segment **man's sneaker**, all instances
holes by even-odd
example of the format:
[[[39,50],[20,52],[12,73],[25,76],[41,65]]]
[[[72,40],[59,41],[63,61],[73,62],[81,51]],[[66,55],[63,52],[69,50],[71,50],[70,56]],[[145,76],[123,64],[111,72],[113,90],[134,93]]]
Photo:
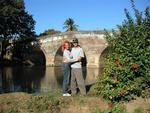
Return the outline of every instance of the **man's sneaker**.
[[[72,95],[68,93],[64,93],[66,94],[63,94],[63,96],[70,96]]]

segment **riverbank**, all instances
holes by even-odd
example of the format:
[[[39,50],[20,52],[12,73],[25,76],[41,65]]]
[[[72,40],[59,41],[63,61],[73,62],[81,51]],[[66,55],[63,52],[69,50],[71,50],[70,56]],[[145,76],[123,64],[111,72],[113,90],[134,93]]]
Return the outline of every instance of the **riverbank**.
[[[63,97],[60,91],[53,91],[55,92],[50,92],[39,94],[29,94],[21,92],[15,93],[0,94],[0,113],[103,113],[99,111],[107,111],[113,107],[106,101],[101,98],[96,96],[94,92],[89,92],[86,97],[85,95],[84,97],[78,95],[69,97]],[[129,113],[150,113],[150,99],[147,99],[137,98],[137,100],[132,101],[123,105],[124,106],[127,108],[128,112]],[[139,111],[144,111],[142,112],[134,112],[135,110],[136,109]],[[110,112],[106,112],[104,113],[108,113]],[[118,112],[116,113],[120,113],[122,112]],[[114,112],[111,113],[115,113],[115,110]]]

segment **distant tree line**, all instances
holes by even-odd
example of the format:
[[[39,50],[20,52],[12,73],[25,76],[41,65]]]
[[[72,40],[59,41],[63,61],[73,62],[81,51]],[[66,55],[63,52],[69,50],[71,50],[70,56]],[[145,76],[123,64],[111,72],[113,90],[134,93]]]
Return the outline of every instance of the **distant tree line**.
[[[66,32],[74,31],[78,31],[78,27],[80,27],[74,23],[76,22],[71,18],[67,18],[69,19],[66,19],[63,25],[64,25],[63,28],[64,29],[66,29]],[[59,33],[60,33],[62,32],[57,30],[51,29],[47,29],[49,30],[46,30],[42,33],[39,34],[39,36],[51,35]]]
[[[61,31],[58,31],[53,29],[49,29],[47,30],[46,30],[42,33],[39,34],[39,36],[51,35],[59,33],[61,33]]]

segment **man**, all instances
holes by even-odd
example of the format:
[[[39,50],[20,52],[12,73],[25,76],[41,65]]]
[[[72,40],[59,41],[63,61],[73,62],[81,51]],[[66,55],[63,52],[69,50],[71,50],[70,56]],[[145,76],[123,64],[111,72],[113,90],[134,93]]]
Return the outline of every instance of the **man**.
[[[78,62],[73,63],[71,66],[71,91],[73,95],[77,93],[76,86],[77,84],[78,86],[78,87],[81,93],[81,95],[85,95],[86,94],[86,90],[83,76],[82,69],[81,60],[84,56],[84,54],[83,49],[79,46],[78,41],[77,37],[76,39],[75,37],[72,41],[73,45],[73,47],[71,51],[71,55],[73,56],[73,59],[78,59]]]

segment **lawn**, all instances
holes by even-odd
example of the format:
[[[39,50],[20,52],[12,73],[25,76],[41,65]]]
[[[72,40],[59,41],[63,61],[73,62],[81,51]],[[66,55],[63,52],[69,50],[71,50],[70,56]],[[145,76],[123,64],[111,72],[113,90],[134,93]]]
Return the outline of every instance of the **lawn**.
[[[89,91],[87,95],[83,97],[83,96],[78,95],[69,97],[63,97],[60,91],[52,91],[54,92],[50,92],[38,94],[29,94],[21,92],[14,93],[0,94],[0,113],[110,113],[112,112],[108,112],[113,108],[113,105],[110,105],[110,103],[106,101],[101,98],[96,96],[94,92],[90,91]],[[120,105],[124,106],[126,107],[122,109],[127,109],[128,113],[150,113],[150,99],[137,98],[137,100],[134,100]],[[119,112],[116,111],[117,113],[121,113],[121,111]],[[115,113],[115,111],[111,111],[113,112],[111,113]]]

